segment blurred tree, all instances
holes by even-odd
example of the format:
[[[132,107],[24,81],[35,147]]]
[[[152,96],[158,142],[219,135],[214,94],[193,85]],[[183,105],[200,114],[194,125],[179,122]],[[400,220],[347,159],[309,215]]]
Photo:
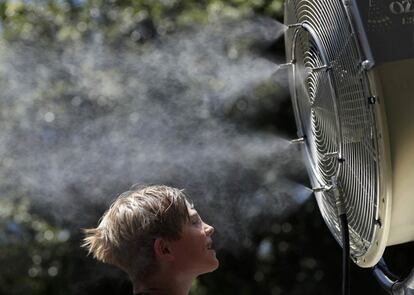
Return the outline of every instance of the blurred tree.
[[[62,256],[67,254],[69,250],[67,241],[70,239],[70,232],[52,225],[42,218],[30,212],[29,201],[25,198],[14,199],[12,198],[2,198],[0,201],[0,259],[2,266],[0,269],[0,294],[46,294],[49,289],[55,289],[60,287],[58,282],[62,282],[61,272],[64,267],[62,264]]]
[[[5,0],[0,5],[0,16],[2,20],[3,36],[6,40],[33,41],[38,42],[42,40],[63,42],[67,41],[71,42],[90,37],[96,34],[101,34],[105,41],[114,44],[121,42],[141,43],[150,40],[156,36],[161,36],[172,32],[179,28],[216,20],[225,17],[235,19],[255,13],[281,19],[283,0],[277,0],[221,1],[217,0],[201,1],[186,0],[180,1],[173,0],[155,1],[121,0],[94,0],[76,1],[72,0],[58,1],[27,1]]]

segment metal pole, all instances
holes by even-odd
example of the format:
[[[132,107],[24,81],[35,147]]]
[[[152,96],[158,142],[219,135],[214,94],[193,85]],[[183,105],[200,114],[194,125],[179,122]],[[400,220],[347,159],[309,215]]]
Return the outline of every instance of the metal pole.
[[[389,294],[396,295],[414,295],[414,267],[408,276],[402,281],[398,280],[392,280],[384,271],[378,264],[385,262],[379,262],[373,269],[373,273],[379,283]]]

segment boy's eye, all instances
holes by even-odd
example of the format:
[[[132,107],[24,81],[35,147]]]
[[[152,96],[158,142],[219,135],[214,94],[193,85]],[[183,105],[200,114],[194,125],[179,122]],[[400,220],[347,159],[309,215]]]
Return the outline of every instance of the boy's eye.
[[[191,223],[195,225],[196,224],[200,223],[201,220],[199,216],[195,216],[191,218]]]

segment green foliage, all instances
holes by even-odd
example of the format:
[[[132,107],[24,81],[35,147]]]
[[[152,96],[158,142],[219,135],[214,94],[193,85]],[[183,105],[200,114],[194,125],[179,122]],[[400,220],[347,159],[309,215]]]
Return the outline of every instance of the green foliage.
[[[10,198],[0,199],[0,260],[3,267],[0,268],[0,294],[45,294],[47,289],[54,284],[53,281],[59,278],[62,266],[61,259],[62,254],[67,253],[68,241],[71,233],[67,230],[61,229],[51,224],[44,219],[31,213],[29,199],[22,198],[14,201]]]
[[[141,42],[152,38],[156,35],[161,35],[169,33],[180,27],[191,26],[196,23],[202,23],[225,17],[230,18],[238,18],[256,13],[264,14],[274,18],[280,18],[282,14],[282,0],[275,0],[271,1],[259,0],[241,1],[237,0],[225,1],[214,0],[202,1],[178,1],[174,0],[156,1],[118,0],[54,1],[39,1],[5,0],[0,7],[0,15],[3,25],[3,36],[8,40],[15,40],[38,41],[42,39],[61,42],[72,42],[84,38],[91,37],[91,34],[102,34],[107,41],[115,43],[120,41]]]

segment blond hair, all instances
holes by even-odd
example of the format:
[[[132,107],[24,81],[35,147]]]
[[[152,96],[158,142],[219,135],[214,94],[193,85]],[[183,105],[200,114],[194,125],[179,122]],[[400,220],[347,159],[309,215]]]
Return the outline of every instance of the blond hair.
[[[155,239],[159,237],[169,240],[179,240],[183,223],[189,220],[187,205],[188,199],[182,190],[162,185],[154,185],[152,186],[135,186],[120,195],[112,204],[109,209],[105,212],[96,228],[84,229],[85,236],[82,246],[99,261],[117,266],[127,272],[132,281],[142,281],[145,277],[156,270],[156,266],[153,247]]]

